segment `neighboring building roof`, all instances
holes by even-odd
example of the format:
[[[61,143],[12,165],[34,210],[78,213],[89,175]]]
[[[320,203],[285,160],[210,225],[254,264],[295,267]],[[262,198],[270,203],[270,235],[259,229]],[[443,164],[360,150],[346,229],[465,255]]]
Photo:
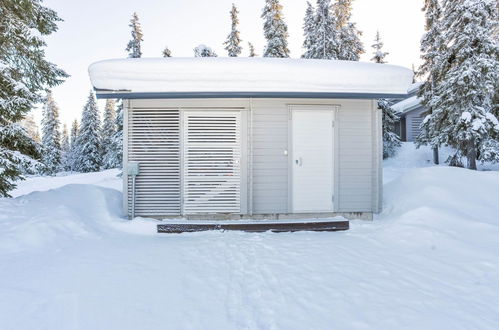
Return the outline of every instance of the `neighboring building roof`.
[[[418,108],[421,107],[421,99],[416,95],[410,97],[392,105],[392,109],[398,112],[403,114]]]
[[[420,87],[423,83],[421,82],[416,82],[412,84],[411,84],[407,92],[412,95],[417,93]]]
[[[116,59],[97,62],[89,67],[90,80],[101,97],[145,98],[158,97],[235,97],[239,96],[270,97],[367,97],[371,98],[384,97],[398,97],[406,95],[412,80],[412,71],[406,68],[392,65],[360,62],[328,60],[265,58],[142,58],[140,59]]]

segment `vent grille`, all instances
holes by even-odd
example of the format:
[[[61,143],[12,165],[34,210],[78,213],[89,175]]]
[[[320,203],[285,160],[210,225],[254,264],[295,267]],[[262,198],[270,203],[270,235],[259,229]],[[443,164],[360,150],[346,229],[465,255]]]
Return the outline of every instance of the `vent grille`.
[[[415,139],[418,137],[421,131],[421,126],[423,119],[424,118],[418,117],[413,117],[411,123],[411,130],[412,138]]]
[[[240,213],[240,192],[241,170],[240,161],[241,157],[240,126],[241,117],[240,112],[230,111],[219,112],[205,111],[201,112],[189,111],[184,114],[184,155],[183,214],[210,213]]]
[[[135,212],[137,216],[180,215],[180,115],[178,109],[131,109],[129,116],[128,137],[128,161],[140,161],[140,173],[136,179],[136,189]],[[131,205],[132,187],[131,178],[129,178],[128,187],[128,199],[129,213],[131,213]]]

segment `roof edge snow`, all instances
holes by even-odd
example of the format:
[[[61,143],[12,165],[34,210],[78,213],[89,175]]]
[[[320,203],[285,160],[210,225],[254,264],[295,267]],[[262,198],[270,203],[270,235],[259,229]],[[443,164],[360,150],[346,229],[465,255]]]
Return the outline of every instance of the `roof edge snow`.
[[[395,109],[395,111],[403,114],[419,108],[422,107],[421,100],[417,95],[414,95],[399,102],[394,104],[391,106],[394,111]]]
[[[405,96],[412,80],[412,71],[406,68],[385,64],[330,60],[259,58],[141,58],[139,59],[118,59],[96,62],[89,67],[90,79],[100,98],[170,98],[213,97],[320,97],[324,98],[337,97],[372,98]]]
[[[298,98],[339,99],[348,99],[352,98],[363,99],[394,98],[399,98],[407,96],[407,94],[390,94],[368,93],[334,93],[312,92],[138,92],[101,90],[95,89],[97,99],[112,99],[116,98],[131,99],[178,99],[201,98],[244,98],[248,97],[255,98]]]

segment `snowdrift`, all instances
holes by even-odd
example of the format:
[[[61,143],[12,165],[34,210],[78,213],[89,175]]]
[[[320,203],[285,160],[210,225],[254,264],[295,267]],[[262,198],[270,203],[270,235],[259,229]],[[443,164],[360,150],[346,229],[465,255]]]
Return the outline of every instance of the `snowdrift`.
[[[403,152],[384,169],[390,180],[385,186],[384,211],[373,222],[353,221],[350,231],[330,233],[269,233],[211,232],[174,235],[154,234],[155,220],[126,221],[121,214],[121,192],[96,185],[104,183],[114,185],[115,176],[101,174],[95,185],[70,184],[54,189],[29,193],[13,199],[0,199],[0,323],[3,329],[163,329],[167,326],[176,329],[216,328],[221,329],[405,329],[496,329],[499,319],[496,303],[499,299],[499,172],[466,170],[426,164],[422,153],[419,160],[411,163]],[[30,182],[40,182],[34,178],[27,180],[23,189],[29,191]],[[69,175],[66,180],[71,183],[76,179]]]
[[[121,217],[121,210],[122,194],[117,190],[90,185],[70,184],[57,189],[41,192],[35,192],[13,199],[0,199],[0,248],[0,252],[11,252],[18,251],[28,248],[39,248],[48,244],[60,245],[68,241],[77,239],[102,238],[111,220]]]

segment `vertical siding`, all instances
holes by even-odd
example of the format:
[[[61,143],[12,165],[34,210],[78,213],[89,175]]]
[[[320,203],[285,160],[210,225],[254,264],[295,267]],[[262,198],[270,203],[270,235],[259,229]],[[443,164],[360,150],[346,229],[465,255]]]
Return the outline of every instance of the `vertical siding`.
[[[417,137],[420,134],[421,130],[420,126],[421,126],[424,116],[422,116],[421,111],[414,111],[407,115],[406,116],[406,137],[408,142],[414,142]]]
[[[253,186],[247,189],[251,194],[253,214],[280,213],[287,213],[291,211],[289,201],[291,197],[289,171],[289,159],[285,153],[291,147],[289,133],[289,105],[310,105],[315,104],[340,106],[335,119],[335,171],[335,212],[375,212],[380,202],[380,181],[379,142],[375,138],[381,133],[376,130],[379,125],[373,112],[373,100],[305,99],[251,99],[214,99],[167,99],[163,100],[133,100],[133,107],[155,107],[159,108],[176,107],[186,109],[231,107],[249,108],[251,102],[251,131],[248,130],[248,137],[252,135],[252,141],[243,141],[243,151],[247,143],[251,148],[253,162],[251,168]],[[125,208],[127,198],[125,188]],[[125,152],[127,139],[125,135]],[[125,154],[124,161],[128,159]]]
[[[288,148],[288,109],[285,101],[281,99],[253,99],[252,106],[253,126],[252,130],[253,142],[253,213],[288,213],[288,158],[284,153]]]
[[[373,187],[374,150],[372,105],[370,100],[342,100],[340,108],[337,115],[337,125],[339,140],[337,153],[338,161],[338,189],[337,210],[340,212],[369,212],[373,211],[373,198],[375,194]]]

